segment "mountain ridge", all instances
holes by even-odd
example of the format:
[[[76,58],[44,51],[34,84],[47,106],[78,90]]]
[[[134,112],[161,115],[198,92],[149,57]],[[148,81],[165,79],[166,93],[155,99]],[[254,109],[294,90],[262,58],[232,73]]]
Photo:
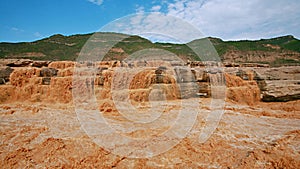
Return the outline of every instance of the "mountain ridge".
[[[209,37],[201,39],[197,39],[185,44],[180,44],[156,42],[154,43],[147,39],[136,35],[127,35],[118,33],[104,32],[97,32],[96,34],[108,36],[123,36],[127,38],[115,44],[111,50],[106,55],[104,59],[107,60],[121,60],[127,57],[133,53],[143,49],[152,48],[156,48],[166,50],[175,54],[184,60],[199,60],[199,58],[190,47],[191,44],[196,45],[201,43],[204,39],[209,41],[216,50],[222,61],[233,62],[253,62],[268,63],[272,65],[291,65],[295,64],[299,65],[300,61],[300,41],[291,35],[282,36],[268,39],[252,40],[227,41],[214,37]],[[89,33],[87,34],[79,34],[67,36],[56,34],[46,38],[31,42],[21,42],[17,43],[1,42],[0,45],[0,59],[14,59],[26,58],[34,60],[76,60],[81,50],[85,44],[95,33]]]

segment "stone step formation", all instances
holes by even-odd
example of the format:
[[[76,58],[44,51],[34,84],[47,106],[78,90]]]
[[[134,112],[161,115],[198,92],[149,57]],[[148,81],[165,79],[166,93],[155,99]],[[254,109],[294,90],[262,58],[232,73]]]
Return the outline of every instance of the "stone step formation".
[[[254,89],[250,95],[260,95],[253,97],[255,101],[260,100],[268,102],[273,101],[288,101],[300,99],[300,66],[296,66],[271,68],[264,64],[235,64],[212,62],[192,62],[184,63],[180,62],[140,61],[125,62],[115,61],[87,62],[79,63],[68,61],[35,61],[27,60],[0,60],[0,89],[5,90],[2,94],[2,102],[12,99],[32,99],[32,97],[45,98],[50,98],[51,93],[62,93],[61,97],[69,99],[63,101],[69,103],[72,99],[70,91],[72,87],[72,78],[74,74],[74,70],[82,67],[88,69],[92,67],[96,69],[92,76],[94,88],[99,88],[100,93],[95,94],[104,95],[101,92],[107,93],[112,83],[109,78],[113,77],[115,70],[119,69],[130,70],[138,67],[146,76],[141,75],[133,81],[130,89],[133,95],[138,95],[141,91],[138,89],[144,89],[148,94],[153,90],[159,86],[163,86],[163,91],[168,94],[168,99],[176,99],[196,97],[211,97],[211,87],[214,77],[221,76],[226,76],[227,97],[240,102],[232,94],[237,95],[239,90],[242,93],[251,93],[250,89]],[[67,87],[60,90],[54,88],[49,89],[58,84],[62,80]],[[18,88],[24,87],[31,88],[24,93],[25,98],[19,94]],[[236,84],[230,84],[233,78],[243,82]],[[147,83],[149,86],[140,86],[136,83]],[[144,100],[148,98],[135,97]],[[142,97],[149,97],[147,94]],[[241,100],[248,100],[246,98]]]

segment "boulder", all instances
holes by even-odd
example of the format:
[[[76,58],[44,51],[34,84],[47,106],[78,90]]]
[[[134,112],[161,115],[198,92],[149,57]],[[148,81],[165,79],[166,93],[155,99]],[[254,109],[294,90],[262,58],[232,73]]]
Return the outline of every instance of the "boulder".
[[[162,83],[163,83],[164,77],[164,75],[158,74],[156,76],[156,83],[159,83],[157,84]]]
[[[13,69],[7,66],[3,66],[5,67],[0,67],[0,78],[4,80],[5,82],[9,81],[10,74],[13,72]]]
[[[51,61],[33,61],[31,65],[32,67],[36,67],[40,68],[43,67],[47,67]]]
[[[159,73],[159,75],[165,73],[167,68],[163,66],[158,67],[155,71],[155,75],[156,73],[158,75]]]
[[[57,74],[58,70],[53,68],[42,68],[40,72],[40,76],[43,77],[50,77],[57,76]]]
[[[6,65],[6,66],[13,67],[25,67],[30,66],[30,64],[34,61],[27,59],[20,59],[16,60],[10,60]]]
[[[50,85],[51,79],[51,77],[43,77],[42,80],[42,85]]]
[[[4,79],[5,78],[0,78],[0,85],[1,85],[6,83]]]

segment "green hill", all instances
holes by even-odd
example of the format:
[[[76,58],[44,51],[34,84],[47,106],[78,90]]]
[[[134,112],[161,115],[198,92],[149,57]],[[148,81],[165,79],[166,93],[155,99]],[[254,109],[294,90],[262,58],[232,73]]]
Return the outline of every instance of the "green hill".
[[[226,51],[230,49],[246,51],[276,51],[280,48],[280,51],[285,51],[289,50],[291,51],[300,52],[300,41],[289,34],[288,36],[279,37],[270,39],[264,39],[251,41],[247,40],[235,41],[229,41],[225,42],[219,39],[213,38],[211,38],[212,43],[213,43],[220,54],[222,54],[226,52]],[[280,47],[278,48],[275,47]]]
[[[208,39],[216,49],[217,53],[211,53],[211,46],[203,39],[198,39],[186,44],[157,43],[153,43],[147,39],[137,36],[131,36],[114,33],[98,33],[96,34],[112,37],[124,36],[126,38],[115,44],[113,48],[106,54],[105,59],[106,60],[124,59],[131,54],[140,50],[150,48],[156,48],[170,51],[185,60],[199,60],[195,52],[190,49],[191,46],[195,47],[200,53],[202,59],[209,60],[218,54],[222,60],[226,60],[225,55],[232,51],[245,53],[246,52],[260,51],[260,53],[267,52],[273,52],[283,57],[281,58],[276,58],[275,62],[281,61],[284,63],[295,63],[299,64],[300,48],[300,41],[292,36],[286,36],[269,39],[264,39],[251,41],[247,40],[237,41],[224,41],[220,39],[208,37]],[[26,58],[36,60],[75,60],[79,54],[84,45],[93,34],[88,34],[65,36],[58,34],[33,42],[11,43],[0,43],[0,58]],[[260,61],[262,62],[271,63],[266,58],[266,61]],[[285,57],[285,55],[292,55],[294,56]],[[263,55],[257,57],[264,57],[264,54],[260,54]]]

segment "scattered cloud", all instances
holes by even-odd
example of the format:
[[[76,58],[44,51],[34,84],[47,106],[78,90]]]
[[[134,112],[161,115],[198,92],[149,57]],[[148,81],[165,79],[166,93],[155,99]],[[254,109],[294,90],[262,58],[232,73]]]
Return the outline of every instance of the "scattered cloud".
[[[103,2],[103,0],[87,0],[90,2],[100,6]]]
[[[255,39],[272,37],[287,34],[291,34],[300,37],[300,3],[296,0],[279,0],[275,1],[271,0],[253,0],[249,1],[231,0],[224,1],[222,0],[176,0],[175,2],[167,4],[167,11],[164,13],[175,16],[187,21],[201,30],[206,35],[220,37],[224,39]]]
[[[197,38],[202,38],[203,36],[199,30],[194,27],[190,24],[179,18],[169,15],[164,14],[162,13],[157,12],[153,13],[144,13],[140,14],[132,15],[122,18],[103,27],[101,31],[106,32],[106,31],[117,32],[127,34],[139,35],[147,38],[153,41],[158,41],[180,43],[186,43],[191,41]]]
[[[12,27],[11,30],[16,31],[18,31],[18,28]]]
[[[13,27],[11,27],[11,30],[15,32],[24,32],[24,30],[19,28]]]
[[[161,5],[165,4],[168,4],[170,2],[167,0],[152,0],[152,4],[163,4]]]
[[[159,12],[161,8],[161,6],[159,5],[155,5],[157,6],[153,6],[151,9],[152,12]]]
[[[39,38],[43,37],[41,33],[39,32],[35,32],[34,35],[35,37]]]
[[[142,6],[138,6],[137,4],[136,8],[136,12],[137,14],[141,14],[145,12],[145,8]]]

